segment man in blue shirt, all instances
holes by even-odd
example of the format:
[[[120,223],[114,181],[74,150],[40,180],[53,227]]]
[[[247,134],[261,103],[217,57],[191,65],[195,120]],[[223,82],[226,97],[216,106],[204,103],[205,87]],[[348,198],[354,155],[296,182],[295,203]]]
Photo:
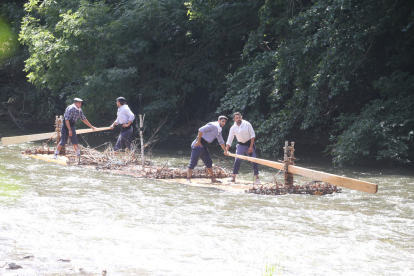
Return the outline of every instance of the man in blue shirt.
[[[212,165],[212,160],[210,154],[208,150],[208,145],[214,141],[216,138],[224,151],[224,155],[228,155],[227,154],[225,143],[222,137],[222,127],[224,127],[228,119],[224,116],[219,116],[217,122],[211,122],[200,128],[199,129],[197,138],[193,142],[191,146],[192,151],[191,156],[190,164],[188,165],[187,180],[189,182],[191,182],[191,178],[194,167],[196,166],[200,157],[207,168],[207,171],[211,178],[212,183],[222,183],[219,181],[217,181],[213,174]]]
[[[69,137],[71,142],[78,157],[80,157],[80,151],[78,148],[78,141],[76,133],[75,125],[77,120],[80,119],[95,131],[95,127],[91,125],[84,115],[81,109],[82,104],[83,100],[79,98],[75,98],[73,104],[67,107],[65,111],[63,124],[61,130],[61,140],[55,151],[54,157],[56,160],[58,155],[61,149],[66,143]]]
[[[116,102],[118,109],[117,118],[114,122],[109,128],[113,129],[114,125],[121,125],[121,131],[114,149],[116,151],[123,148],[130,148],[132,141],[132,137],[133,131],[132,124],[135,118],[135,116],[130,109],[128,105],[126,105],[126,99],[123,97],[119,97]]]

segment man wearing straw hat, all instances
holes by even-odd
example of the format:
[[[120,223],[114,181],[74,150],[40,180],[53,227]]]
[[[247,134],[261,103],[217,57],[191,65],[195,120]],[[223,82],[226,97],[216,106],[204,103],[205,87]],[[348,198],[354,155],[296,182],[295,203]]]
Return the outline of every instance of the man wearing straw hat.
[[[77,156],[80,158],[80,151],[78,147],[78,142],[75,125],[78,119],[80,119],[87,125],[95,131],[95,127],[91,125],[84,115],[81,108],[83,100],[79,98],[75,98],[73,104],[68,106],[65,111],[63,124],[61,130],[61,140],[55,151],[54,158],[56,159],[59,154],[61,149],[66,143],[69,137]]]
[[[116,100],[116,104],[118,108],[117,118],[114,122],[110,127],[112,130],[115,125],[121,125],[121,131],[116,144],[114,150],[117,151],[124,148],[130,149],[132,140],[133,129],[132,124],[135,118],[135,116],[130,109],[128,105],[126,105],[126,99],[123,97],[118,97]]]

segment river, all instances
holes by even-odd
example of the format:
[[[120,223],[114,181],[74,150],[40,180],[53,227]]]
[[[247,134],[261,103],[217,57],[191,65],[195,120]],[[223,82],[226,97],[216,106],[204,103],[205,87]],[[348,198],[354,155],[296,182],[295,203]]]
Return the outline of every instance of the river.
[[[297,155],[301,160],[296,165],[369,181],[379,185],[378,194],[371,194],[345,189],[341,193],[322,196],[298,195],[268,196],[230,192],[209,188],[193,187],[88,170],[72,166],[61,166],[22,156],[20,151],[36,143],[0,147],[0,275],[101,275],[104,269],[108,275],[414,275],[414,173],[406,169],[384,169],[369,167],[347,168],[334,168],[326,159]],[[173,166],[184,166],[190,159],[189,141],[177,141],[172,148],[160,143],[153,148],[152,159],[161,164],[167,161]],[[261,180],[271,180],[278,170],[260,167]],[[243,161],[241,178],[250,179],[252,173],[247,162]],[[11,262],[23,267],[18,270],[5,270]],[[225,157],[230,164],[233,160]],[[217,156],[212,159],[217,163]]]

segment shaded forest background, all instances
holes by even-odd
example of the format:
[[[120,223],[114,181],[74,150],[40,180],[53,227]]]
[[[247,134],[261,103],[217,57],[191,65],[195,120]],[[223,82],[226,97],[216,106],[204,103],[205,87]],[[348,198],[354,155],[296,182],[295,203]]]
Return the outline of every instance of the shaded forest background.
[[[392,0],[288,0],[284,1],[246,0],[229,1],[211,0],[138,0],[106,1],[66,0],[22,1],[4,0],[0,7],[0,119],[20,126],[29,123],[52,123],[56,114],[61,114],[75,96],[86,100],[84,111],[90,122],[98,126],[110,125],[116,115],[115,99],[122,95],[136,114],[139,107],[139,95],[142,94],[142,112],[146,114],[147,133],[156,128],[163,119],[168,118],[161,134],[165,139],[170,135],[194,135],[198,127],[221,114],[230,115],[237,110],[253,124],[258,136],[257,144],[263,155],[273,155],[281,148],[285,140],[295,141],[303,147],[331,155],[334,163],[340,165],[370,160],[383,160],[390,164],[409,163],[414,157],[414,1]]]

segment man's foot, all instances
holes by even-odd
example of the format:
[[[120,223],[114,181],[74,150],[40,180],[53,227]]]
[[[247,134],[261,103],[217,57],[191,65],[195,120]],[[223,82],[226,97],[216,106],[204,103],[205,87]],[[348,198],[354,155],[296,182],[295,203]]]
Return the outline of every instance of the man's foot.
[[[236,181],[235,177],[231,177],[233,178],[229,181],[233,182],[237,182]]]
[[[187,178],[187,183],[191,183],[191,178]]]
[[[53,154],[55,155],[51,158],[55,159],[59,159],[58,158],[57,154]]]
[[[257,177],[255,181],[255,184],[260,184],[261,182],[259,178]]]
[[[213,178],[215,179],[211,179],[211,182],[214,183],[221,183],[223,182],[216,180],[218,179]]]

